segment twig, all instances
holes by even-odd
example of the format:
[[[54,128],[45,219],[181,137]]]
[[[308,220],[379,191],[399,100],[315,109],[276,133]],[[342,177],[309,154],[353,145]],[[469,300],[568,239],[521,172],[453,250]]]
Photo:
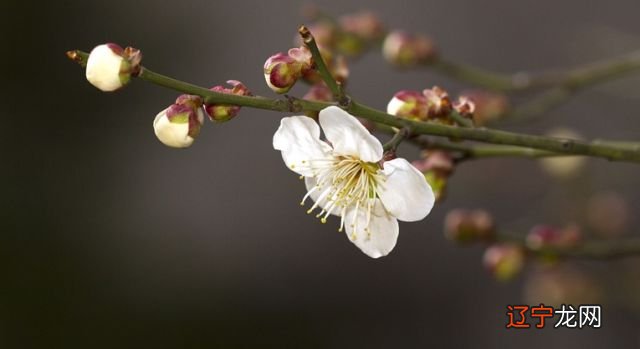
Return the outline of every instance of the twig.
[[[574,246],[562,247],[551,247],[533,248],[527,244],[521,236],[517,236],[513,234],[499,233],[495,238],[496,241],[512,242],[522,246],[528,252],[536,255],[545,256],[552,256],[566,258],[597,259],[612,259],[633,256],[640,256],[640,238],[627,238],[612,240],[597,240],[593,239],[584,241]]]
[[[334,98],[340,105],[344,106],[348,105],[349,101],[344,92],[341,86],[333,77],[322,57],[318,47],[312,34],[307,27],[303,25],[299,29],[298,31],[306,47],[310,50],[316,69],[329,89],[332,93]]]
[[[449,113],[449,118],[450,118],[459,125],[465,127],[474,127],[474,121],[460,114],[457,111],[453,110]]]
[[[402,128],[396,132],[395,133],[391,140],[386,143],[382,146],[385,151],[396,151],[398,146],[410,135],[410,131],[406,128]]]
[[[437,149],[453,151],[459,154],[457,161],[479,159],[498,157],[508,157],[529,158],[534,159],[548,157],[577,156],[573,154],[565,154],[523,147],[495,145],[472,145],[461,143],[457,143],[443,140],[429,139],[422,137],[410,138],[411,142],[424,149]]]
[[[530,135],[484,128],[468,128],[402,119],[367,106],[353,100],[348,105],[342,107],[352,114],[379,123],[398,128],[408,128],[412,134],[422,134],[478,141],[486,143],[513,145],[566,154],[585,155],[613,160],[640,163],[640,145],[628,146],[599,142],[587,142],[576,140]],[[202,96],[209,103],[236,105],[283,112],[318,111],[335,104],[330,103],[310,101],[301,99],[275,99],[219,93],[159,74],[143,67],[137,77],[151,83],[185,93]],[[85,64],[88,57],[87,52],[73,51],[77,61],[81,64]]]

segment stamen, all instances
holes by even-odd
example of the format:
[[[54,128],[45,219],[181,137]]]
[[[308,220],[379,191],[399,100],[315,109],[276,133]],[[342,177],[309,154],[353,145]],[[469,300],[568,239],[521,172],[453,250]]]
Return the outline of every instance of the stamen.
[[[316,217],[324,224],[330,215],[338,209],[341,217],[338,231],[343,232],[345,224],[345,217],[349,209],[355,209],[353,220],[348,224],[352,230],[351,238],[356,239],[358,230],[363,230],[369,239],[371,234],[369,227],[371,220],[371,214],[374,207],[374,199],[378,196],[379,186],[385,178],[381,173],[377,164],[368,163],[353,157],[342,156],[331,159],[309,160],[302,160],[300,168],[308,169],[313,173],[317,184],[308,191],[301,201],[301,205],[305,204],[307,198],[319,190],[323,192],[316,199],[314,205],[306,212],[310,214],[317,208],[322,206]],[[364,227],[359,227],[358,220],[359,214],[365,215]]]

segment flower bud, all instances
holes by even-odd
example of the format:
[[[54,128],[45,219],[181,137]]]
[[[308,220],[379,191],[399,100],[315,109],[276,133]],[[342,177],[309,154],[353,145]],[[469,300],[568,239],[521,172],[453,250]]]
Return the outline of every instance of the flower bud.
[[[337,38],[336,45],[339,51],[350,56],[362,54],[366,47],[379,41],[383,36],[385,31],[382,23],[376,15],[370,12],[361,12],[359,13],[344,16],[339,19],[339,23],[341,32]]]
[[[324,83],[320,82],[321,83],[314,84],[310,89],[303,97],[303,99],[308,100],[314,101],[329,102],[333,100],[333,95],[329,88]]]
[[[190,146],[199,132],[204,120],[204,113],[202,107],[203,100],[198,96],[188,95],[181,95],[176,102],[158,114],[154,120],[153,125],[156,136],[162,143],[170,147],[177,148],[185,148]]]
[[[288,55],[283,53],[277,53],[269,58],[265,63],[264,68],[264,73],[265,79],[269,87],[275,92],[281,94],[288,92],[302,75],[302,67],[300,63]]]
[[[474,210],[454,209],[448,213],[445,219],[445,236],[451,240],[460,243],[465,243],[474,242],[479,240],[486,241],[494,237],[495,229],[495,224],[492,215],[484,210]]]
[[[501,243],[490,246],[486,249],[483,258],[483,263],[486,269],[499,281],[507,281],[513,279],[524,268],[525,256],[523,249],[517,245],[509,243]]]
[[[422,159],[413,161],[412,165],[424,174],[425,178],[432,188],[437,202],[441,202],[445,198],[448,180],[454,169],[454,164],[453,159],[449,153],[441,150],[431,150],[422,152]]]
[[[349,70],[344,56],[340,55],[334,55],[331,51],[320,48],[320,53],[327,68],[332,77],[339,83],[344,84],[349,76]],[[315,84],[322,81],[322,78],[314,66],[312,57],[309,50],[305,47],[302,47],[298,49],[294,48],[289,51],[289,55],[295,57],[302,66],[302,76],[309,84]],[[298,53],[293,50],[299,50],[303,53]]]
[[[422,159],[414,161],[413,164],[419,171],[423,172],[427,172],[432,171],[444,176],[449,176],[453,172],[454,168],[454,164],[453,159],[449,153],[445,151],[441,150],[427,150],[422,152]]]
[[[241,108],[240,106],[235,105],[231,105],[207,103],[205,105],[205,109],[211,121],[224,122],[230,120],[238,114]],[[233,87],[229,89],[222,86],[216,86],[210,89],[213,91],[228,94],[232,94],[244,96],[252,96],[251,92],[246,87],[246,86],[239,81],[235,80],[228,80],[227,83]]]
[[[499,119],[505,115],[509,109],[509,103],[507,98],[505,95],[481,90],[474,90],[463,92],[463,95],[473,102],[475,106],[475,109],[473,113],[473,118],[476,125],[480,126]]]
[[[387,113],[402,118],[420,121],[426,120],[428,111],[428,107],[426,99],[422,92],[403,90],[396,93],[387,105]]]
[[[532,228],[527,235],[526,240],[526,245],[533,250],[539,250],[545,248],[565,248],[577,245],[582,240],[582,234],[579,227],[574,224],[572,224],[562,229],[546,225],[539,225]]]
[[[469,98],[465,96],[460,96],[457,101],[453,105],[453,109],[458,113],[466,118],[473,119],[473,115],[475,111],[476,107],[474,102]]]
[[[343,16],[338,21],[343,32],[355,35],[364,40],[371,41],[380,39],[384,34],[384,25],[378,16],[371,12],[367,11],[357,13]]]
[[[435,46],[431,39],[422,35],[414,35],[399,31],[394,31],[387,35],[383,44],[383,55],[388,62],[401,67],[409,67],[427,63],[435,57],[436,53]]]
[[[427,113],[428,118],[444,118],[448,116],[452,109],[452,104],[450,100],[447,92],[438,86],[435,86],[430,89],[423,90],[423,94],[426,98],[427,106],[428,106]]]
[[[124,49],[115,44],[109,43],[95,47],[91,52],[87,61],[86,70],[86,78],[92,85],[105,92],[109,92],[117,90],[129,83],[131,76],[139,71],[142,56],[140,51],[129,47]]]

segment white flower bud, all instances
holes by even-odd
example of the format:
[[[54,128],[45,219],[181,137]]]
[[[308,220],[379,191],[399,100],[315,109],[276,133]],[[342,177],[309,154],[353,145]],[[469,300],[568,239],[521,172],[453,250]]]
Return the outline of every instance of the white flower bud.
[[[155,134],[162,143],[170,147],[177,148],[185,148],[191,146],[199,132],[204,120],[204,112],[202,108],[202,100],[196,96],[184,95],[178,98],[177,102],[159,113],[155,118],[153,124]]]
[[[96,47],[92,50],[87,61],[86,70],[86,79],[93,85],[102,91],[109,92],[117,90],[129,83],[132,75],[136,75],[140,70],[140,64],[142,57],[141,52],[135,48],[129,47],[124,49],[117,44],[107,43]]]
[[[122,87],[128,83],[130,79],[130,65],[123,55],[124,50],[120,46],[113,44],[104,44],[96,47],[92,50],[87,61],[86,72],[86,77],[89,82],[100,90],[107,92],[114,91]]]

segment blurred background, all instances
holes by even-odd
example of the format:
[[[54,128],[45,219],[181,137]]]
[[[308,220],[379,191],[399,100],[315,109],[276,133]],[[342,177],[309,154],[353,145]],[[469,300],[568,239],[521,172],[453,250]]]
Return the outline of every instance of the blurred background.
[[[448,198],[423,222],[402,224],[398,245],[388,257],[372,261],[335,231],[336,220],[322,226],[298,205],[305,191],[298,178],[283,165],[280,154],[271,148],[271,138],[283,114],[246,109],[229,124],[206,124],[198,140],[189,150],[169,149],[158,142],[152,131],[153,116],[174,101],[177,93],[139,81],[114,94],[102,93],[88,84],[81,69],[65,57],[65,51],[77,48],[87,50],[106,41],[138,47],[144,52],[144,64],[153,70],[204,86],[218,85],[231,78],[243,81],[255,94],[272,96],[262,77],[262,64],[269,55],[290,48],[301,17],[302,2],[180,1],[71,1],[40,2],[4,0],[0,4],[2,134],[3,170],[0,247],[0,348],[200,348],[479,347],[639,348],[640,344],[640,265],[637,258],[604,262],[569,262],[551,269],[532,262],[512,282],[498,282],[482,266],[483,247],[460,247],[447,240],[442,233],[443,217],[452,207],[483,208],[492,212],[501,227],[523,234],[539,222],[563,226],[572,222],[599,230],[590,219],[589,204],[596,195],[609,195],[628,212],[616,234],[633,234],[638,222],[640,166],[589,159],[573,178],[553,176],[533,160],[499,159],[464,163],[450,180]],[[339,15],[365,9],[378,13],[387,26],[429,34],[445,57],[502,72],[568,67],[630,52],[640,46],[639,4],[637,0],[585,1],[434,0],[398,2],[321,1],[315,4],[329,13]],[[537,121],[498,127],[538,134],[560,126],[569,127],[586,138],[638,139],[640,98],[640,74],[584,90],[571,101]],[[427,70],[397,71],[386,65],[378,52],[370,52],[351,65],[350,92],[371,106],[383,108],[396,90],[419,90],[437,84],[456,94],[469,86]],[[589,302],[603,304],[602,329],[505,330],[507,304],[534,304],[550,299],[577,305]],[[402,145],[399,153],[411,159],[419,154],[411,145]],[[300,85],[291,93],[300,96],[307,91]]]

